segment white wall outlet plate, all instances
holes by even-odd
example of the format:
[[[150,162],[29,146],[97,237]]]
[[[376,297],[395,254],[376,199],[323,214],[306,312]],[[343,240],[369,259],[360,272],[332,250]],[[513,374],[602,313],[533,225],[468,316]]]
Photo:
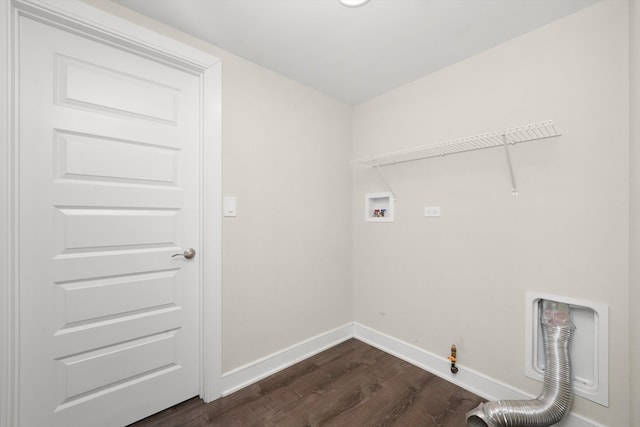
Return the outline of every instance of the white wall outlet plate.
[[[441,210],[440,206],[431,206],[427,207],[424,207],[424,216],[427,217],[437,217],[441,216]]]

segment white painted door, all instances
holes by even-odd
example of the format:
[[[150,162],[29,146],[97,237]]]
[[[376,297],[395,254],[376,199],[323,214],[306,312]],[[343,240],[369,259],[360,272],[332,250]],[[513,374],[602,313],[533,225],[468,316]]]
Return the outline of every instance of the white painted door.
[[[175,255],[190,247],[199,250],[199,77],[140,56],[22,17],[18,26],[19,179],[20,385],[20,426],[115,426],[124,425],[199,394],[199,256],[189,260]]]

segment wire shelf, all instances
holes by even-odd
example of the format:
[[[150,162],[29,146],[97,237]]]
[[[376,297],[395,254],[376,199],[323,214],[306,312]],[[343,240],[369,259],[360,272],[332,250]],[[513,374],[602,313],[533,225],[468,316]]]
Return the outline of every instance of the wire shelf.
[[[386,166],[423,159],[488,148],[504,146],[505,138],[507,143],[512,144],[560,136],[553,121],[550,120],[473,136],[456,139],[430,145],[426,145],[385,153],[370,156],[352,160],[350,164],[362,164],[374,167]]]

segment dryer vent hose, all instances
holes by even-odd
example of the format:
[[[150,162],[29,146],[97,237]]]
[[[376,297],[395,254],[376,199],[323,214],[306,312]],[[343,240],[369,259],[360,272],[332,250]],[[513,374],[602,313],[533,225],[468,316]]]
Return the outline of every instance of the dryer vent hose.
[[[570,344],[575,328],[570,316],[568,304],[559,303],[542,299],[542,309],[541,324],[544,346],[545,361],[544,380],[543,388],[539,396],[531,400],[504,400],[482,403],[477,407],[466,414],[467,427],[545,427],[558,423],[570,409],[573,397],[571,367],[569,351]]]

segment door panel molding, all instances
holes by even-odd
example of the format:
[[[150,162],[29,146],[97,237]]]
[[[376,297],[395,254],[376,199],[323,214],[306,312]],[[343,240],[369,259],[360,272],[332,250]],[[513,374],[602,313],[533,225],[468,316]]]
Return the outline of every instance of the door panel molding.
[[[17,232],[20,219],[17,212],[19,198],[18,165],[19,148],[17,131],[18,113],[15,83],[19,77],[16,70],[15,52],[19,42],[16,29],[18,16],[27,16],[73,32],[186,71],[199,77],[201,117],[209,118],[201,123],[199,143],[201,176],[200,213],[202,219],[199,225],[201,268],[199,273],[200,313],[200,397],[208,402],[221,396],[221,205],[221,62],[218,58],[155,32],[148,30],[77,0],[0,0],[0,100],[0,126],[4,140],[0,146],[0,284],[0,418],[0,427],[19,426],[19,365],[18,348],[19,308],[18,245]]]

